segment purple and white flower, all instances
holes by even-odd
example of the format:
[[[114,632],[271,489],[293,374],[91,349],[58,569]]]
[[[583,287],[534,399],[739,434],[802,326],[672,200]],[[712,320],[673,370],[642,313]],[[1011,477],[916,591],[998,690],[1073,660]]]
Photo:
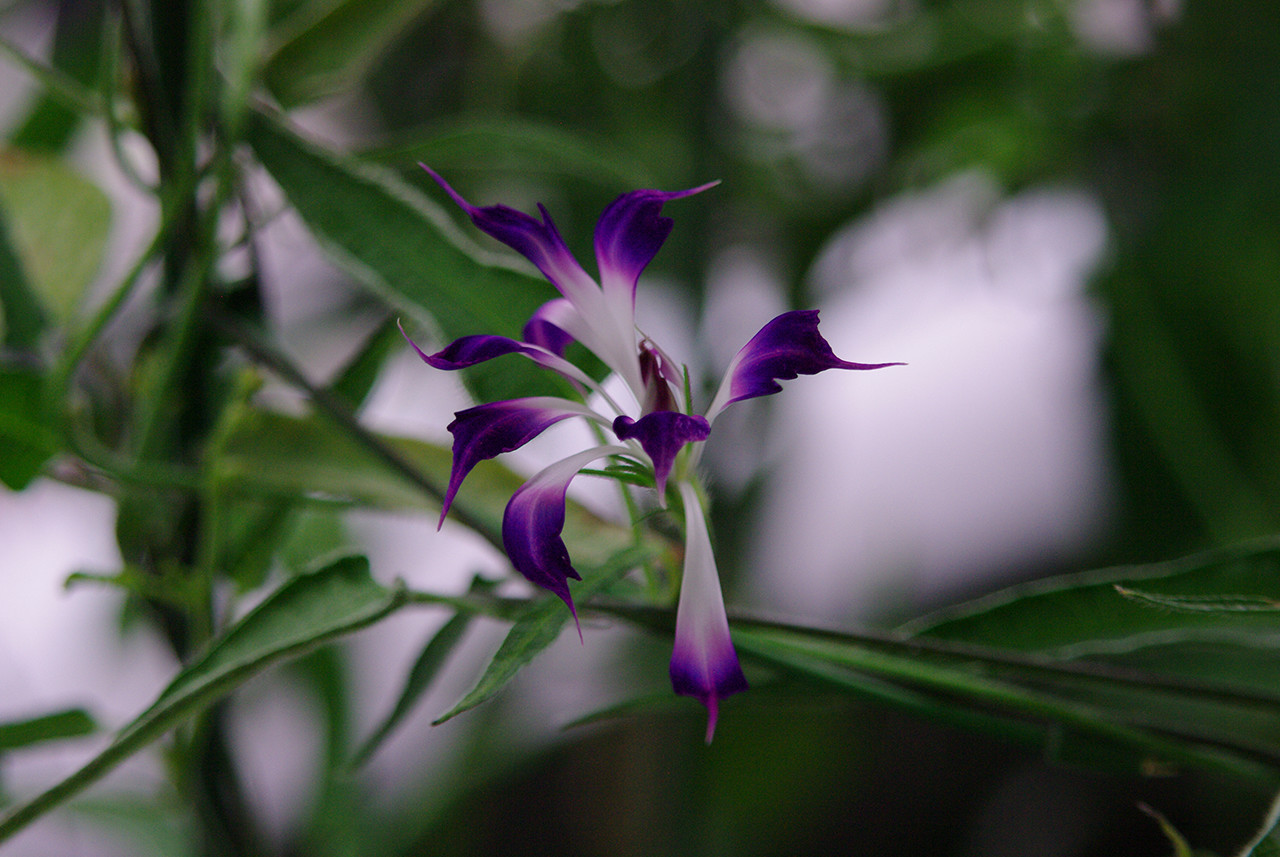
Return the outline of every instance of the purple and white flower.
[[[573,476],[597,460],[611,457],[629,460],[651,473],[661,504],[673,488],[685,516],[686,546],[670,675],[675,693],[693,697],[708,708],[707,742],[713,737],[720,699],[748,688],[731,637],[697,481],[698,458],[716,417],[733,403],[781,391],[780,381],[833,369],[876,369],[896,363],[855,363],[838,359],[818,330],[817,310],[785,312],[767,323],[736,355],[708,409],[697,415],[686,398],[683,370],[637,329],[635,315],[636,281],[669,235],[673,221],[661,215],[663,204],[707,190],[713,183],[681,191],[638,190],[621,195],[602,213],[593,236],[599,281],[589,275],[569,251],[545,209],[539,206],[541,220],[503,205],[474,207],[425,164],[424,168],[484,232],[522,254],[540,270],[561,295],[537,309],[518,340],[496,335],[467,335],[431,355],[409,341],[424,361],[435,368],[456,371],[506,354],[519,354],[563,376],[584,394],[602,402],[607,414],[571,398],[540,396],[483,404],[458,412],[448,428],[454,438],[452,471],[441,514],[442,523],[464,478],[478,462],[517,449],[559,421],[580,417],[598,425],[600,436],[615,439],[570,455],[537,473],[511,496],[503,518],[503,543],[511,563],[525,578],[561,597],[577,619],[568,579],[579,579],[562,538],[566,493]],[[624,406],[563,355],[571,340],[585,346],[622,380],[634,401]]]

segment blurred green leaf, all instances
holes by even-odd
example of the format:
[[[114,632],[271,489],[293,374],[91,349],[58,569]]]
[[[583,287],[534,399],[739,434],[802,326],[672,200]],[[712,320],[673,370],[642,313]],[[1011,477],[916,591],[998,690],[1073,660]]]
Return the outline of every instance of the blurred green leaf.
[[[438,725],[481,704],[496,694],[525,666],[538,654],[555,641],[571,617],[570,611],[558,597],[548,595],[537,600],[516,621],[474,688],[452,708],[432,723]],[[606,590],[647,558],[644,547],[621,551],[598,569],[581,571],[583,580],[573,587],[575,603],[584,604],[593,596]],[[574,562],[581,570],[582,564]]]
[[[1120,595],[1117,588],[1145,593],[1150,599],[1238,599],[1262,601],[1280,601],[1280,538],[1269,538],[1160,563],[1122,567],[1051,578],[1018,585],[909,623],[900,630],[910,634],[1046,654],[1064,658],[1132,651],[1146,644],[1166,644],[1177,641],[1233,640],[1246,642],[1251,635],[1260,641],[1280,634],[1280,613],[1265,611],[1177,611],[1157,608]]]
[[[34,371],[0,366],[0,443],[4,447],[0,458],[0,482],[14,490],[25,488],[40,472],[45,462],[59,450],[55,433],[45,424],[45,411],[43,401],[43,377]]]
[[[382,745],[385,740],[412,710],[415,704],[429,688],[439,671],[460,642],[473,617],[470,613],[460,611],[450,618],[426,643],[406,678],[400,695],[391,711],[387,716],[373,731],[352,758],[351,767],[363,765]],[[472,590],[491,588],[491,584],[477,577],[473,583]]]
[[[222,5],[224,20],[224,33],[219,45],[220,49],[219,65],[225,79],[225,85],[222,90],[222,111],[225,122],[233,136],[239,132],[251,92],[258,80],[263,42],[266,36],[269,0],[233,0]]]
[[[119,731],[110,745],[71,776],[0,818],[0,842],[96,781],[159,736],[232,691],[253,676],[285,658],[294,657],[345,634],[373,624],[406,603],[404,593],[398,589],[389,589],[374,581],[364,557],[346,557],[314,572],[291,579],[231,628],[201,657],[181,671],[150,707]]]
[[[22,264],[13,248],[6,223],[4,210],[0,209],[0,341],[4,346],[33,353],[47,324],[46,314],[32,290]]]
[[[213,465],[218,483],[231,492],[367,506],[380,509],[438,513],[440,501],[388,466],[379,456],[331,421],[318,416],[299,418],[257,409],[246,409],[227,437],[223,454]],[[492,459],[474,467],[453,504],[498,544],[505,504],[525,479]],[[567,507],[564,538],[574,558],[589,565],[601,562],[632,542],[630,529],[605,521],[571,500]],[[448,449],[413,439],[378,436],[443,492],[451,470],[451,453]]]
[[[83,709],[75,708],[23,720],[0,723],[0,753],[40,743],[84,736],[95,732],[98,727],[91,715]]]
[[[64,323],[69,321],[101,265],[111,218],[110,205],[105,195],[94,185],[77,174],[62,161],[49,157],[30,155],[11,150],[0,153],[0,206],[3,210],[11,244],[28,278],[31,289],[56,319]]]
[[[325,8],[311,7],[321,13],[305,20],[296,15],[286,20],[276,35],[278,43],[264,66],[267,85],[282,105],[292,107],[353,88],[383,52],[404,30],[408,24],[435,4],[436,0],[340,0]]]
[[[361,283],[398,310],[413,317],[422,326],[438,329],[444,340],[481,332],[517,337],[533,310],[554,295],[550,285],[528,269],[513,267],[502,257],[488,254],[468,242],[441,208],[416,189],[382,168],[348,158],[305,141],[274,118],[257,113],[250,136],[257,155],[326,250]],[[548,374],[517,358],[503,358],[468,374],[475,391],[485,399],[532,395]]]
[[[558,126],[513,116],[480,120],[465,120],[430,127],[414,134],[413,138],[361,153],[364,158],[397,170],[421,162],[446,175],[463,170],[482,171],[487,174],[499,171],[570,176],[598,182],[606,187],[651,187],[657,180],[645,171],[633,155],[604,140],[591,139]]]
[[[387,358],[405,346],[405,341],[394,320],[389,318],[369,335],[362,345],[329,385],[329,391],[342,400],[354,412],[362,405],[371,391]]]
[[[101,0],[82,0],[82,2],[59,4],[55,7],[56,15],[50,59],[53,67],[67,80],[89,89],[93,87],[99,69],[104,13],[107,4]],[[28,113],[23,123],[10,137],[11,146],[33,151],[60,152],[65,148],[78,126],[81,112],[70,106],[54,91],[47,90],[42,92]]]
[[[1167,680],[1159,675],[1112,670],[1100,665],[1080,664],[1067,668],[1045,661],[1018,659],[1000,651],[914,646],[906,640],[820,631],[789,626],[747,627],[738,622],[733,637],[741,651],[798,675],[867,698],[901,707],[942,722],[975,728],[1057,753],[1065,737],[1080,736],[1073,754],[1078,761],[1112,746],[1122,754],[1107,753],[1112,762],[1128,756],[1131,774],[1156,766],[1190,766],[1220,771],[1269,790],[1280,783],[1280,708],[1274,691],[1253,695],[1230,688]]]

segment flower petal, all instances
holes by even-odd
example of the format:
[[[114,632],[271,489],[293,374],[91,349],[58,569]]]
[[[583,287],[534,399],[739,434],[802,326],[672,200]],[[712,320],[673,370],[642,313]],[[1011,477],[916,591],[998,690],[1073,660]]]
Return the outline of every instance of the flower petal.
[[[569,330],[580,325],[576,310],[566,298],[557,298],[544,304],[536,310],[524,327],[522,334],[524,341],[541,347],[554,354],[563,357],[565,349],[575,339]]]
[[[777,381],[794,379],[801,374],[811,375],[832,368],[868,370],[903,364],[899,363],[864,364],[841,360],[834,355],[830,346],[818,331],[818,310],[798,310],[781,314],[765,325],[736,355],[708,412],[709,420],[729,405],[742,400],[777,393],[783,388]]]
[[[576,309],[577,313],[568,319],[570,326],[556,324],[579,341],[621,376],[637,394],[640,388],[639,366],[635,355],[633,303],[628,299],[624,307],[613,307],[594,280],[585,272],[564,243],[546,210],[540,205],[541,221],[504,205],[480,207],[470,204],[429,167],[420,165],[434,178],[480,229],[528,258]]]
[[[577,615],[567,583],[569,578],[582,579],[572,566],[567,549],[561,537],[565,519],[565,497],[569,483],[579,470],[592,461],[605,456],[628,453],[624,447],[604,446],[587,450],[559,461],[542,470],[517,490],[506,507],[503,523],[504,549],[516,570],[533,583],[554,593],[566,603],[577,621]]]
[[[444,370],[460,370],[507,354],[520,353],[538,360],[542,355],[540,349],[506,337],[495,335],[470,335],[459,338],[435,354],[427,354],[406,335],[406,338],[421,358],[434,368]]]
[[[633,307],[636,283],[640,274],[660,249],[672,228],[672,220],[660,215],[663,203],[692,195],[714,187],[719,182],[712,182],[695,188],[673,192],[653,190],[638,190],[620,196],[604,210],[597,224],[594,241],[602,287],[609,302],[624,299]]]
[[[652,462],[659,496],[664,495],[666,481],[676,457],[686,443],[705,440],[711,429],[705,418],[672,411],[654,411],[635,421],[626,416],[618,416],[611,426],[619,440],[637,439]]]
[[[484,404],[457,412],[447,428],[453,436],[451,476],[444,500],[438,526],[442,525],[462,481],[479,462],[519,448],[555,423],[574,416],[583,416],[605,422],[595,412],[584,406],[568,400],[551,397],[531,397]]]
[[[467,214],[478,228],[520,253],[533,263],[562,294],[580,308],[585,309],[598,302],[598,287],[573,256],[563,241],[545,209],[539,204],[542,221],[504,205],[480,207],[472,205],[453,189],[442,177],[424,164],[420,164]]]
[[[669,672],[675,694],[694,697],[708,709],[707,744],[712,740],[718,716],[718,700],[748,688],[732,643],[709,535],[696,490],[689,482],[680,482],[679,489],[684,503],[686,522],[686,548],[683,577],[677,612],[674,647]]]

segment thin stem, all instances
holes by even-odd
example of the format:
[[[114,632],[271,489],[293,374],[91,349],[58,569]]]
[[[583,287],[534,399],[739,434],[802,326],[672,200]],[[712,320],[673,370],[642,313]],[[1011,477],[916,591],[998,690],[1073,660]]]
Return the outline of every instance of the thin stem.
[[[313,404],[388,465],[438,503],[443,503],[444,490],[391,446],[361,424],[354,411],[339,397],[311,383],[299,369],[279,350],[242,324],[215,310],[210,319],[214,327],[245,349],[252,359],[307,395]],[[501,534],[462,508],[454,506],[450,514],[463,524],[478,533],[499,550],[503,550]]]

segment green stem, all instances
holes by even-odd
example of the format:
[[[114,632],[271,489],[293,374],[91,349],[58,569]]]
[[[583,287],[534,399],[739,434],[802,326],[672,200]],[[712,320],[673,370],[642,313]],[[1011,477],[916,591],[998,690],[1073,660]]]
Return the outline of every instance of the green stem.
[[[361,424],[355,413],[342,398],[310,382],[289,358],[244,325],[215,310],[210,322],[223,334],[243,347],[252,359],[307,395],[314,405],[395,471],[407,479],[438,503],[443,502],[444,491],[396,450]],[[504,550],[500,533],[461,508],[454,507],[450,514],[461,523],[479,534],[500,551]]]

